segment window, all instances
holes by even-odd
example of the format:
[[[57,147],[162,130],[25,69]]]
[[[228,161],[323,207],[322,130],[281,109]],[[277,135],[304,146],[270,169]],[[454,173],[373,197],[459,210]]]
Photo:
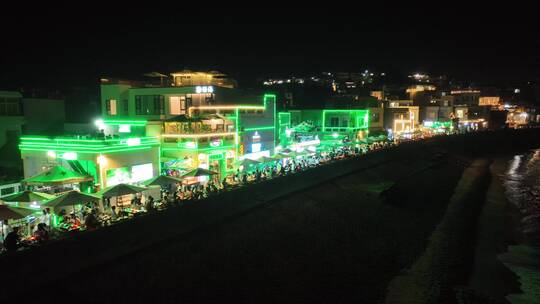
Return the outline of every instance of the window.
[[[1,196],[5,196],[9,194],[11,194],[15,192],[15,187],[8,187],[0,189],[0,194]]]
[[[181,114],[185,114],[187,113],[186,100],[185,96],[181,96],[180,99],[180,110]]]
[[[117,105],[116,100],[112,99],[106,101],[106,111],[108,115],[117,115]]]
[[[129,101],[127,100],[123,100],[124,112],[127,115],[129,115]]]
[[[20,100],[19,98],[15,98],[5,97],[7,98],[0,97],[0,115],[5,116],[16,116],[21,115]]]
[[[205,104],[208,105],[212,105],[214,101],[214,95],[212,94],[207,94],[205,98]]]
[[[331,117],[330,122],[330,127],[339,127],[339,118],[337,117]]]
[[[154,95],[153,98],[153,105],[154,105],[153,109],[149,111],[151,113],[149,114],[158,115],[162,115],[165,113],[164,108],[164,96],[160,95]]]
[[[161,115],[165,113],[164,106],[164,96],[160,95],[136,95],[135,98],[135,108],[136,106],[135,115]]]
[[[136,115],[141,115],[145,114],[142,110],[142,96],[135,96],[135,103],[136,111]]]

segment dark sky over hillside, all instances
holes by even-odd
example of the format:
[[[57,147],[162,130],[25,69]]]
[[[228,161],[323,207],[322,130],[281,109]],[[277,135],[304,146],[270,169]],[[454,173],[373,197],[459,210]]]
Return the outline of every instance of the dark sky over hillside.
[[[455,9],[441,8],[431,11],[413,8],[403,9],[368,10],[345,16],[329,16],[312,19],[329,22],[315,25],[308,19],[305,24],[287,24],[293,18],[261,18],[257,19],[281,22],[276,24],[239,24],[235,22],[246,18],[204,18],[220,24],[186,24],[179,22],[182,18],[160,14],[125,14],[95,15],[73,14],[58,10],[53,14],[27,14],[2,18],[0,30],[5,43],[1,50],[0,87],[10,88],[23,85],[53,87],[96,84],[100,75],[128,77],[155,70],[165,72],[187,68],[221,70],[238,78],[242,84],[250,85],[256,77],[278,74],[306,73],[333,70],[353,71],[368,68],[382,71],[406,74],[415,71],[442,73],[462,79],[492,83],[538,79],[540,67],[540,43],[536,36],[533,16],[525,10],[501,9],[497,11],[460,7]]]

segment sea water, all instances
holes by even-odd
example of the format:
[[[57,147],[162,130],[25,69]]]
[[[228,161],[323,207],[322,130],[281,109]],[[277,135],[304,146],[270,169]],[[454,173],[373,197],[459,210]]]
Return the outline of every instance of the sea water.
[[[519,212],[518,223],[514,226],[520,236],[517,244],[509,247],[507,252],[499,256],[499,259],[519,277],[520,288],[523,293],[510,295],[506,298],[512,303],[540,303],[540,209],[540,148],[523,154],[514,155],[508,163],[507,169],[501,177],[505,190],[505,194],[512,207]]]
[[[525,236],[535,234],[540,232],[540,148],[529,153],[516,155],[509,161],[508,168],[503,177],[503,182],[505,189],[505,193],[509,201],[519,212],[521,216],[521,222],[517,227]]]

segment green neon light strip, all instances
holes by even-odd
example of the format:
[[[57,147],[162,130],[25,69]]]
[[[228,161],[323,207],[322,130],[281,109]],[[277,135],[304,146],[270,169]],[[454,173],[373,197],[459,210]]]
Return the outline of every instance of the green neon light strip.
[[[192,149],[186,148],[163,148],[160,150],[167,151],[188,151],[190,152],[203,151],[222,150],[235,148],[238,146],[236,145],[228,145],[230,146],[225,146],[206,148],[202,148],[198,149],[196,148]]]
[[[263,126],[265,127],[261,127],[245,128],[244,131],[246,132],[251,131],[268,130],[272,130],[276,127],[272,126]]]
[[[122,152],[137,151],[150,149],[151,147],[146,146],[144,147],[133,147],[122,149],[111,149],[100,151],[87,151],[62,149],[58,149],[52,150],[54,149],[40,148],[27,148],[21,147],[20,150],[23,151],[36,151],[47,152],[53,150],[51,151],[58,152],[70,152],[91,154],[110,153]]]
[[[208,106],[190,107],[190,112],[192,110],[191,109],[204,110],[226,109],[234,110],[236,110],[235,111],[239,109],[250,109],[265,110],[266,108],[266,98],[271,97],[276,98],[276,95],[272,94],[265,94],[263,98],[263,106],[251,105],[241,105],[221,106],[218,105],[214,106]]]
[[[271,94],[265,94],[265,97],[268,97],[273,99],[273,123],[275,127],[277,115],[276,96],[277,95]],[[274,126],[273,143],[272,153],[276,152],[274,150],[276,146],[276,140],[278,136],[278,134],[277,129],[276,131]]]
[[[21,137],[20,140],[23,141],[40,141],[63,142],[73,142],[96,143],[103,143],[118,142],[125,141],[129,138],[124,138],[118,139],[120,138],[112,139],[87,139],[65,138],[57,138],[37,137]],[[141,142],[146,141],[152,141],[152,140],[157,142],[157,138],[155,137],[140,137]]]
[[[121,144],[96,145],[67,144],[63,143],[62,144],[56,143],[48,143],[38,142],[40,143],[32,142],[24,142],[19,145],[20,148],[38,148],[61,149],[74,149],[96,151],[101,151],[109,149],[117,149],[146,146],[156,146],[160,144],[156,140],[151,142],[143,142],[139,144],[129,145],[127,143]]]
[[[235,120],[235,134],[236,132],[235,139],[235,147],[236,145],[235,154],[235,161],[238,157],[240,145],[239,142],[239,109],[236,109],[235,112],[236,117]]]
[[[139,126],[143,126],[147,124],[147,121],[145,120],[103,120],[103,123],[109,125],[128,125]]]
[[[126,146],[128,145],[120,146],[113,146],[101,148],[83,147],[79,146],[73,147],[66,146],[46,145],[19,145],[19,149],[37,149],[60,150],[71,151],[75,150],[79,151],[96,152],[112,150],[118,150],[134,148],[142,147],[143,148],[157,146],[159,145],[146,145]]]
[[[158,175],[161,175],[162,166],[161,163],[161,146],[158,146]]]
[[[92,141],[96,142],[109,141],[115,141],[124,140],[127,138],[99,139],[80,139],[68,137],[57,137],[53,138],[44,136],[24,136],[20,138],[22,139],[20,140],[45,140],[74,141]],[[138,137],[136,138],[145,139],[154,139],[157,137],[146,136],[148,137]]]
[[[85,144],[87,145],[79,144],[60,143],[56,143],[32,142],[24,141],[20,143],[22,144],[20,145],[29,145],[42,146],[46,145],[53,146],[79,147],[86,148],[91,148],[95,149],[111,147],[117,147],[128,146],[128,145],[127,141],[126,143],[96,144]],[[160,143],[157,141],[145,141],[147,142],[142,142],[138,144],[132,144],[135,145],[155,145]]]

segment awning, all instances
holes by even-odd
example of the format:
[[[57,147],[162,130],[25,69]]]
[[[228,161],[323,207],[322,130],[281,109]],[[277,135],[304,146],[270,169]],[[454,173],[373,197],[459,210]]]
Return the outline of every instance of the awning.
[[[46,207],[54,207],[52,208],[60,207],[71,206],[89,202],[98,202],[100,199],[96,196],[89,194],[83,193],[76,191],[70,191],[63,194],[44,203],[42,205]]]
[[[175,177],[163,175],[159,175],[161,176],[155,177],[144,182],[142,183],[146,186],[153,186],[157,185],[161,186],[165,186],[177,183],[181,183],[183,181],[180,179]]]
[[[6,205],[1,205],[0,203],[0,220],[3,221],[13,219],[21,219],[27,216],[31,215],[36,212],[35,210],[31,210],[27,209],[14,207]]]
[[[104,198],[123,196],[124,195],[140,193],[146,190],[147,190],[147,188],[135,186],[134,185],[122,184],[117,184],[117,185],[109,187],[95,194]]]
[[[61,166],[56,166],[52,168],[39,174],[24,180],[21,182],[30,185],[46,185],[50,186],[84,182],[87,181],[93,181],[93,177],[81,174],[67,169]]]
[[[35,192],[26,190],[26,191],[21,192],[13,194],[10,195],[2,198],[3,201],[8,202],[26,202],[24,203],[38,202],[45,201],[53,198],[56,196],[45,193],[37,192]]]
[[[182,177],[195,177],[204,176],[217,175],[218,173],[208,170],[201,168],[197,168],[183,175]]]

